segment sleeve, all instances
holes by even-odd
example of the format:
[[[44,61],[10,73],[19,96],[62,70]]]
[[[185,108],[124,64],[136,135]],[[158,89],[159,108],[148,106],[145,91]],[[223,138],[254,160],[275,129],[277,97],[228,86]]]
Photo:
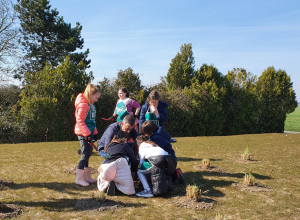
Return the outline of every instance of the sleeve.
[[[130,133],[131,138],[134,140],[135,140],[138,135],[137,130],[136,132],[135,128],[133,128]]]
[[[155,136],[151,138],[151,142],[152,141],[155,143],[161,148],[167,152],[174,157],[176,157],[175,154],[175,152],[170,143],[167,139],[159,137],[160,136]]]
[[[126,145],[125,149],[126,153],[126,157],[127,155],[131,164],[131,171],[136,171],[138,166],[138,162],[139,163],[131,147],[127,144]]]
[[[76,110],[77,112],[76,119],[76,123],[81,132],[84,137],[91,135],[91,131],[90,131],[85,123],[85,121],[89,108],[88,104],[84,103],[82,103],[78,105]]]
[[[147,103],[145,103],[142,107],[140,114],[139,125],[139,130],[141,133],[141,127],[145,120],[145,116],[147,111]]]
[[[159,120],[160,124],[166,122],[168,118],[167,113],[167,108],[166,107],[162,107],[161,109],[160,107],[159,116],[156,118]]]
[[[131,100],[131,106],[135,108],[141,108],[141,107],[138,102],[134,101],[136,100]]]

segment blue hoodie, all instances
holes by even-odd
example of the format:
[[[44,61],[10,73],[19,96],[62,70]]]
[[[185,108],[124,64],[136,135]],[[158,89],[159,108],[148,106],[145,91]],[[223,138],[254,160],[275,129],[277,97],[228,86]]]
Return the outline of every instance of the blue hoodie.
[[[167,113],[167,109],[169,105],[167,102],[165,102],[159,101],[157,108],[159,115],[160,116],[156,117],[159,122],[159,126],[163,126],[164,122],[166,122],[168,118]],[[146,103],[142,106],[140,115],[139,124],[139,131],[141,131],[141,127],[142,125],[145,121],[145,116],[149,108],[149,104],[146,100]]]
[[[170,140],[170,136],[163,127],[159,127],[157,131],[150,137],[150,140],[157,144],[157,145],[163,149],[167,152],[177,160],[175,153],[175,152],[172,147],[172,146],[169,141]]]

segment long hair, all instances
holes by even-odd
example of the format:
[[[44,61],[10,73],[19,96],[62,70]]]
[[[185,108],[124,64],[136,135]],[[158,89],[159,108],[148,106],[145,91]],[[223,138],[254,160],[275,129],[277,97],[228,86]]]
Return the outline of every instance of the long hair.
[[[91,104],[90,99],[91,95],[93,95],[97,93],[100,93],[101,95],[100,89],[92,84],[90,82],[86,87],[84,92],[84,96],[87,100],[89,104]]]
[[[142,124],[141,129],[141,133],[142,135],[146,135],[146,134],[151,137],[158,129],[157,125],[153,122],[154,121],[149,120],[147,121],[146,121]]]

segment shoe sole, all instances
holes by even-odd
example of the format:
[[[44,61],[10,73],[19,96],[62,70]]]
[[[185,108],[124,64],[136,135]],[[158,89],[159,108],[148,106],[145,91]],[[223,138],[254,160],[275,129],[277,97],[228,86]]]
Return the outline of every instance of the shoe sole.
[[[154,196],[152,195],[135,195],[139,197],[144,197],[149,198]]]

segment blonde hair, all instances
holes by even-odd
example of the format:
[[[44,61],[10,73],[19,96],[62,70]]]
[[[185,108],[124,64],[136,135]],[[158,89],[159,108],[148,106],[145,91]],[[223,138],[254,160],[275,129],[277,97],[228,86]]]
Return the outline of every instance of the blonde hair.
[[[84,96],[87,100],[89,104],[91,104],[90,99],[91,95],[93,95],[97,93],[100,93],[101,95],[100,89],[92,84],[93,83],[89,83],[86,87],[84,92]]]

